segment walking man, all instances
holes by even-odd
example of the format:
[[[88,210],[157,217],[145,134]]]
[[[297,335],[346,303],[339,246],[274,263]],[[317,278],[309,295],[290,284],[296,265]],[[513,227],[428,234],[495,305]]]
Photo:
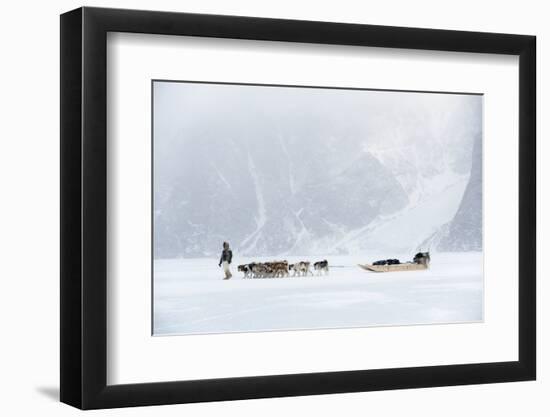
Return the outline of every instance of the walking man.
[[[225,275],[224,281],[225,280],[230,279],[232,276],[230,269],[230,265],[232,260],[232,252],[230,249],[228,242],[223,242],[223,248],[219,263],[219,267],[221,267],[223,263],[223,268]]]

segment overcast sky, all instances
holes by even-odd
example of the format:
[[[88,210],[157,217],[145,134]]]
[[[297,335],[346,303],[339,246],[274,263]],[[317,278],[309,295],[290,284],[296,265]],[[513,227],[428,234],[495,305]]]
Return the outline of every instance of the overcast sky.
[[[214,142],[230,139],[237,142],[251,139],[247,137],[253,131],[254,141],[269,144],[275,135],[287,136],[291,134],[303,137],[313,147],[321,132],[335,137],[358,150],[376,150],[408,146],[453,147],[458,152],[465,152],[464,162],[468,167],[473,137],[481,131],[482,119],[482,95],[424,93],[338,89],[278,87],[176,82],[154,82],[154,141],[156,162],[168,161],[179,147],[184,145],[186,140],[210,140]]]

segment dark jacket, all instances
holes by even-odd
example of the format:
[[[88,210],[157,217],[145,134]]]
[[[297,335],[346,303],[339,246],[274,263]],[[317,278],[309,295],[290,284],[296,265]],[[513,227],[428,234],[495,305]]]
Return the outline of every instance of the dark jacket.
[[[230,264],[232,260],[232,252],[229,248],[228,250],[223,250],[220,258],[219,265],[221,265],[223,261],[227,261]]]

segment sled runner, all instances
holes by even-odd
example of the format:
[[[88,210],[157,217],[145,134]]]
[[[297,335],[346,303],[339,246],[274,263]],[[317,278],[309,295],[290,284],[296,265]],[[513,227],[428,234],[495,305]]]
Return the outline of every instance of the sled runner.
[[[423,270],[428,268],[428,264],[419,264],[411,262],[406,262],[408,263],[403,263],[395,265],[382,265],[362,264],[358,264],[360,268],[373,272],[391,272],[404,271],[419,270]]]

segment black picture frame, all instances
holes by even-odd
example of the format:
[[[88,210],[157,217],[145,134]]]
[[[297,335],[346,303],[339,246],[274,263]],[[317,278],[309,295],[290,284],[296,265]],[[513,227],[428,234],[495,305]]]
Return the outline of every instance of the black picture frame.
[[[532,36],[305,21],[84,7],[61,15],[61,253],[61,328],[60,375],[61,401],[82,409],[90,409],[291,396],[533,380],[536,375],[536,38]],[[118,385],[107,385],[107,180],[106,41],[108,32],[121,32],[277,41],[514,55],[519,56],[519,282],[519,361],[299,374]]]

